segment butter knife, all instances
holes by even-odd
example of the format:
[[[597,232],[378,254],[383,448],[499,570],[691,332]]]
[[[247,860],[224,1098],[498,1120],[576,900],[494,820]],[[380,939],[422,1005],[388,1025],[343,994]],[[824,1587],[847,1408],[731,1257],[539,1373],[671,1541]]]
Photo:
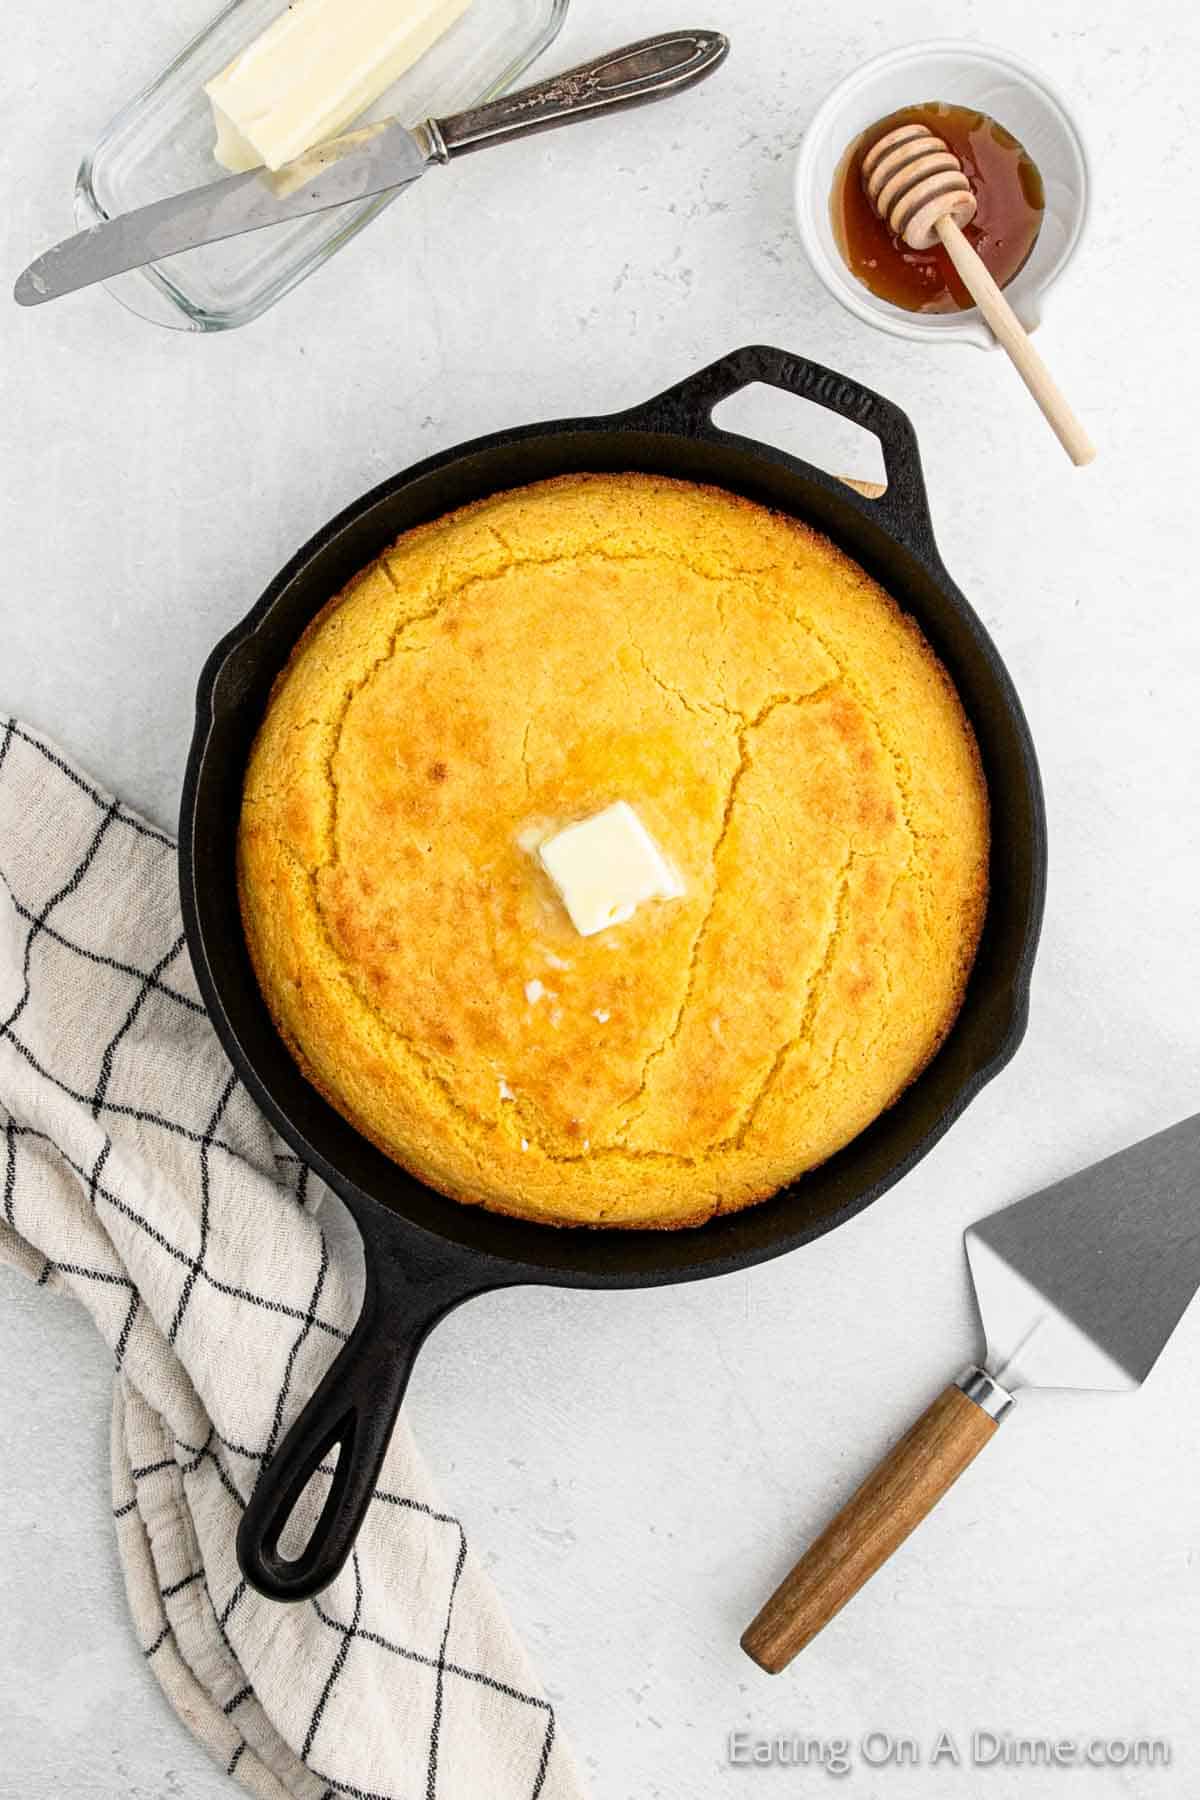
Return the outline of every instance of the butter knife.
[[[29,265],[16,282],[13,296],[21,306],[33,306],[186,250],[413,184],[433,164],[446,162],[459,154],[674,94],[708,76],[728,55],[728,38],[714,31],[678,31],[661,34],[612,52],[539,83],[458,114],[407,128],[394,118],[355,130],[316,148],[274,173],[261,169],[235,175],[100,222],[54,246]]]

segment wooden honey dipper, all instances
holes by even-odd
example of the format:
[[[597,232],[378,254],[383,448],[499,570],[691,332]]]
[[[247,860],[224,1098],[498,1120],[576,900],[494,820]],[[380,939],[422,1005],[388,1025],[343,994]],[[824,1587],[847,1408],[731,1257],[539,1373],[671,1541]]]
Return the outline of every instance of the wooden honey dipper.
[[[1096,451],[989,271],[962,230],[974,218],[978,205],[960,161],[943,140],[918,123],[910,123],[886,133],[863,158],[862,175],[870,201],[887,227],[913,250],[926,251],[940,241],[1000,345],[1004,348],[1075,465],[1082,466],[1093,460]]]

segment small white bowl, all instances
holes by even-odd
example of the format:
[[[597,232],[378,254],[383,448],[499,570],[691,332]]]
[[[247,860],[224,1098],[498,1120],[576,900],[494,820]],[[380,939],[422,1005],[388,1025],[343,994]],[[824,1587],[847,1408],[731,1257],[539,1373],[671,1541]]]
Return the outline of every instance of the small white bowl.
[[[928,342],[965,342],[989,349],[996,342],[976,311],[928,315],[908,312],[876,297],[850,273],[839,251],[831,223],[830,198],[838,165],[850,142],[873,123],[906,106],[934,101],[963,105],[990,115],[1020,140],[1040,170],[1045,184],[1046,210],[1038,240],[1026,264],[1004,291],[1028,331],[1040,324],[1046,292],[1066,268],[1080,240],[1088,214],[1088,165],[1080,136],[1061,98],[1033,68],[1004,50],[963,40],[939,39],[887,52],[859,68],[829,95],[806,130],[796,168],[795,204],[800,234],[811,263],[826,287],[846,308],[867,323],[906,338]]]

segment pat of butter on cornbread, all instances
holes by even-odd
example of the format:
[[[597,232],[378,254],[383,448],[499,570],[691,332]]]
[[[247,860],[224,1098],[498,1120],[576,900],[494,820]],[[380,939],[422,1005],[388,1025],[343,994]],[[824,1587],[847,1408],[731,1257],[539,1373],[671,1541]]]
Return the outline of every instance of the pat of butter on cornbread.
[[[654,899],[678,899],[685,893],[683,884],[632,807],[622,800],[583,820],[570,824],[540,843],[539,859],[554,883],[574,927],[583,936],[591,936],[607,927],[629,921],[639,905]]]
[[[988,800],[973,733],[949,678],[914,623],[864,571],[812,529],[720,490],[643,475],[577,475],[494,496],[405,534],[314,619],[278,680],[248,764],[239,834],[239,891],[251,959],[274,1022],[306,1075],[359,1130],[424,1182],[459,1200],[558,1224],[683,1227],[763,1198],[831,1156],[895,1100],[937,1051],[960,1006],[987,905]],[[557,832],[625,804],[686,883],[679,897],[638,904],[624,922],[581,934],[539,854]]]
[[[205,88],[214,112],[216,161],[236,173],[264,165],[274,171],[334,136],[364,112],[436,42],[467,9],[472,0],[295,0]]]

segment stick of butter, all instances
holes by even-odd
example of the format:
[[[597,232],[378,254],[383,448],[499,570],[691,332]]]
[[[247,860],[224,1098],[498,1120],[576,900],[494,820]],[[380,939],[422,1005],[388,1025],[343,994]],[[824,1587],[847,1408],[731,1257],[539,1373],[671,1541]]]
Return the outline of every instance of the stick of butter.
[[[630,804],[620,800],[588,818],[567,826],[540,844],[539,859],[554,884],[577,931],[587,937],[631,918],[638,905],[653,898],[679,899],[685,891],[680,878]]]
[[[472,0],[294,0],[272,24],[204,88],[213,106],[216,131],[215,158],[235,173],[265,164],[272,171],[333,137],[363,112],[432,46],[466,10]]]

